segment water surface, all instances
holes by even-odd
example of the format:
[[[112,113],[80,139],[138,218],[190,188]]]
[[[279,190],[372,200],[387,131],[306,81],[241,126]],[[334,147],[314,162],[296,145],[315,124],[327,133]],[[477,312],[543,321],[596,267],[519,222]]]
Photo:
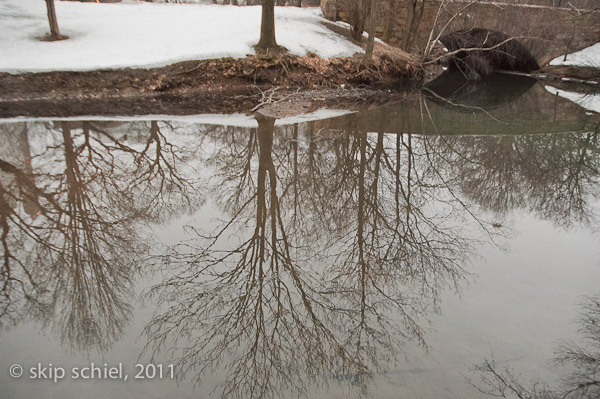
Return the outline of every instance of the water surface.
[[[529,82],[519,82],[517,91],[498,92],[497,87],[435,87],[415,99],[331,118],[299,123],[262,117],[133,117],[14,119],[0,123],[0,216],[2,248],[0,318],[0,390],[2,398],[57,397],[63,398],[150,397],[278,397],[477,398],[483,395],[467,382],[478,378],[470,369],[487,357],[514,368],[526,380],[554,381],[567,373],[550,362],[559,339],[577,339],[576,310],[582,296],[598,294],[600,267],[598,260],[599,118]],[[28,371],[39,363],[71,369],[91,364],[123,365],[130,380],[30,380]],[[173,365],[175,378],[134,379],[136,363]],[[7,372],[12,364],[22,364],[26,375],[16,380]]]

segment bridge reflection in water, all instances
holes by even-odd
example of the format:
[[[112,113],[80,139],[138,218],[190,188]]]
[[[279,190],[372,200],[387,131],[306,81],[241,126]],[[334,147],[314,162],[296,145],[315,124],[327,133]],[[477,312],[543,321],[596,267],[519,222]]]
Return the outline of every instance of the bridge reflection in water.
[[[497,74],[477,82],[467,81],[457,72],[442,75],[425,87],[422,96],[400,103],[361,111],[353,119],[348,117],[330,119],[323,122],[322,126],[327,129],[340,129],[357,124],[365,131],[380,131],[392,133],[407,133],[431,135],[520,135],[534,134],[588,132],[596,130],[600,119],[600,114],[588,111],[572,101],[553,94],[544,88],[543,84],[533,79]]]
[[[58,342],[49,344],[57,357],[62,345],[93,357],[98,349],[115,359],[114,348],[126,343],[143,356],[174,362],[184,388],[165,383],[155,388],[169,395],[191,396],[191,386],[204,393],[215,387],[226,397],[278,397],[313,392],[316,387],[343,388],[391,397],[378,379],[402,363],[406,345],[427,347],[434,315],[441,310],[444,291],[459,291],[472,280],[471,264],[483,244],[504,244],[515,209],[559,227],[598,228],[594,199],[599,193],[600,148],[598,118],[528,82],[519,96],[490,94],[489,87],[469,86],[448,89],[433,85],[419,98],[328,120],[280,126],[273,119],[257,115],[254,128],[172,121],[91,121],[23,122],[2,124],[0,216],[2,246],[0,324],[25,329],[43,325]],[[142,297],[157,307],[152,317],[133,317],[143,313],[135,285],[144,287]],[[171,226],[172,221],[189,226],[166,239],[154,226]],[[19,394],[31,392],[26,384],[17,385],[1,376],[0,382]],[[6,331],[0,338],[3,349],[20,341]],[[65,381],[72,397],[78,397],[82,388]],[[2,367],[18,360],[2,353]],[[459,392],[460,380],[448,385]]]

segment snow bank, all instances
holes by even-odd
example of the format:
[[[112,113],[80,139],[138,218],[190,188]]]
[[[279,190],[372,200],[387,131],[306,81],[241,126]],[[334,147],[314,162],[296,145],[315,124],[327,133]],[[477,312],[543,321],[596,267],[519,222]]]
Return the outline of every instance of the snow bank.
[[[335,24],[349,31],[351,31],[352,27],[352,25],[346,22],[342,21],[336,21]],[[382,40],[376,37],[375,36],[374,41],[387,46],[387,43],[386,43]],[[368,39],[369,34],[367,31],[363,31],[362,36],[364,39]]]
[[[56,10],[61,34],[69,36],[68,40],[56,42],[46,42],[37,40],[49,31],[44,0],[0,0],[0,71],[16,73],[61,70],[85,70],[130,67],[149,67],[162,66],[185,60],[227,57],[241,58],[254,53],[252,46],[259,41],[261,12],[260,6],[238,7],[234,6],[135,2],[105,4],[56,1]],[[291,7],[276,7],[276,36],[278,43],[294,54],[304,55],[309,51],[325,58],[351,55],[363,50],[358,46],[323,26],[320,9],[311,9]]]
[[[548,91],[552,93],[560,96],[576,103],[587,110],[595,112],[600,113],[600,93],[596,94],[589,94],[573,92],[570,92],[552,87],[547,85],[545,88]]]
[[[566,65],[587,66],[600,67],[600,43],[596,43],[596,44],[580,51],[567,55],[567,60],[563,61],[565,56],[561,56],[556,58],[550,62],[550,65]]]

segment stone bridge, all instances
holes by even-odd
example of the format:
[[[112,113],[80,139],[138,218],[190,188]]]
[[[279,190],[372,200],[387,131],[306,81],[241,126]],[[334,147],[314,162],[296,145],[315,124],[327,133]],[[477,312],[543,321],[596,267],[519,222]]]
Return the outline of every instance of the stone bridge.
[[[596,0],[573,0],[566,2],[562,0],[501,0],[494,2],[487,0],[414,0],[378,0],[377,36],[391,44],[413,53],[423,51],[430,37],[441,37],[453,32],[468,30],[472,28],[483,28],[515,38],[529,51],[540,67],[559,56],[581,50],[600,41],[600,2]],[[322,0],[321,4],[324,15],[327,19],[352,23],[354,15],[352,6],[365,0]]]

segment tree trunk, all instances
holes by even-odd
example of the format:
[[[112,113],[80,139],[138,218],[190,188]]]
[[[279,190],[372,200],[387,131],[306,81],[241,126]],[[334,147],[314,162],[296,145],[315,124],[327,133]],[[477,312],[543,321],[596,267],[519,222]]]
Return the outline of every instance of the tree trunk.
[[[297,0],[296,5],[298,7],[302,7],[302,0]]]
[[[403,37],[401,47],[404,51],[410,52],[411,48],[420,28],[421,23],[424,11],[424,8],[426,0],[416,1],[418,0],[413,0],[411,5],[408,8],[409,15],[408,17],[409,21],[408,28],[405,35]]]
[[[62,39],[62,36],[60,34],[56,15],[55,8],[54,0],[46,0],[47,9],[47,13],[50,27],[50,34],[49,39],[53,41]]]
[[[376,5],[376,0],[371,0],[369,19],[368,32],[369,34],[366,48],[365,59],[367,62],[371,62],[372,58],[372,55],[374,47],[375,32],[376,24],[376,16],[377,12],[376,8],[377,4]]]
[[[383,35],[382,40],[388,43],[392,37],[392,32],[396,23],[396,16],[395,14],[397,9],[396,4],[396,0],[389,0],[387,3],[387,8],[385,13],[384,11],[385,19],[385,26]]]
[[[262,0],[262,9],[261,32],[260,39],[257,47],[262,50],[266,51],[277,48],[277,45],[275,35],[275,27],[274,10],[275,0]]]

